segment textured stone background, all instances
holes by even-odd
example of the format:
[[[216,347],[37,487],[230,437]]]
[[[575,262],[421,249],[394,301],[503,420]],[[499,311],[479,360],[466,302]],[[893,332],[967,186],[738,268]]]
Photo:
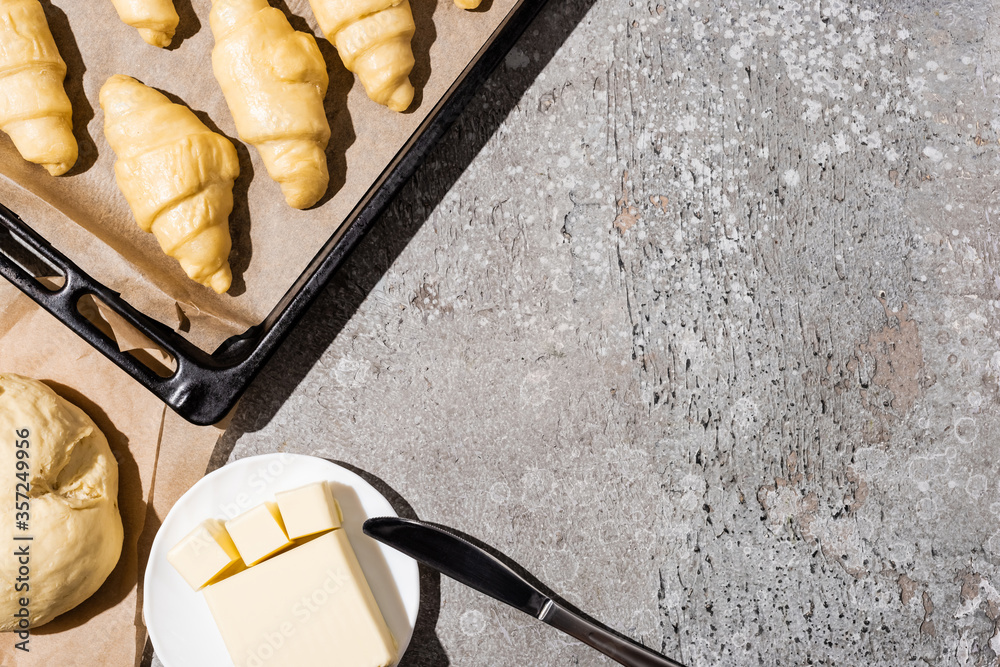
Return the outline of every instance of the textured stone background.
[[[348,463],[381,480],[421,518],[454,526],[495,545],[590,614],[691,665],[798,664],[995,665],[1000,647],[1000,497],[996,445],[1000,355],[998,189],[1000,182],[1000,6],[993,2],[714,2],[707,0],[566,0],[552,1],[246,395],[215,463],[277,450],[315,454]],[[426,576],[422,623],[405,665],[597,665],[611,662],[534,621],[454,583]]]

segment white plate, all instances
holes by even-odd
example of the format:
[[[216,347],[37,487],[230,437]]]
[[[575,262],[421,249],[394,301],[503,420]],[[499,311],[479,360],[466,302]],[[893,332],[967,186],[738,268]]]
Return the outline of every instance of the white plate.
[[[398,643],[400,658],[409,643],[417,616],[419,601],[419,572],[414,560],[364,535],[361,526],[368,517],[396,515],[389,502],[374,488],[355,473],[321,458],[290,454],[268,454],[239,460],[207,475],[182,496],[166,516],[154,539],[144,579],[143,615],[157,655],[166,667],[213,667],[233,665],[203,595],[192,590],[166,559],[167,552],[205,518],[231,518],[273,497],[274,493],[318,481],[329,481],[342,510],[344,527],[388,626]]]

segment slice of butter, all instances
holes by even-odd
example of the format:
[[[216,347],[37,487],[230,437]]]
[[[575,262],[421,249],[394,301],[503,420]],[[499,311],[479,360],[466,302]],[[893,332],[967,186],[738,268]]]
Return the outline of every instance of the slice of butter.
[[[322,481],[287,491],[274,494],[289,538],[295,539],[340,528],[341,520],[339,509],[328,484]]]
[[[290,541],[286,532],[280,512],[276,504],[268,501],[226,522],[225,526],[244,562],[249,566],[253,565],[290,545]]]
[[[340,667],[385,667],[395,661],[396,643],[384,621],[344,530],[334,530],[202,590],[236,667],[306,667],[336,665]]]
[[[197,590],[224,577],[246,568],[237,549],[221,521],[216,519],[207,519],[200,524],[168,552],[167,559],[193,589]]]

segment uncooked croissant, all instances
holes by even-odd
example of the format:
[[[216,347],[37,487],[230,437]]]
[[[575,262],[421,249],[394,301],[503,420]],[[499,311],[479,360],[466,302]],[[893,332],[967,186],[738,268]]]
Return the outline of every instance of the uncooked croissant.
[[[72,131],[72,108],[63,86],[67,68],[56,47],[39,0],[0,0],[0,129],[7,133],[22,156],[27,160],[41,165],[55,176],[65,174],[75,163],[78,156],[78,146]]]
[[[216,41],[212,56],[214,70],[234,119],[240,138],[256,146],[271,177],[279,183],[289,205],[299,209],[308,208],[317,202],[327,190],[329,179],[325,150],[330,138],[330,129],[323,103],[329,81],[325,61],[312,35],[293,30],[283,12],[270,6],[266,0],[214,0],[210,18]]]
[[[371,99],[396,111],[405,111],[412,102],[414,90],[408,78],[414,64],[411,42],[415,27],[408,0],[309,0],[323,34],[335,45],[346,68],[357,74]]]
[[[100,90],[100,103],[105,113],[105,136],[118,157],[115,167],[116,180],[141,228],[155,235],[165,253],[177,260],[190,278],[222,294],[229,289],[232,277],[228,260],[231,244],[228,219],[233,207],[233,184],[240,171],[236,150],[228,139],[211,131],[186,107],[173,103],[162,94],[129,77],[117,75],[110,78]]]
[[[167,47],[171,42],[179,23],[179,17],[173,4],[172,0],[112,0],[121,20],[128,25],[137,29],[142,39],[151,45],[159,47]]]
[[[456,5],[460,8],[469,10],[478,8],[482,0],[454,0]]]

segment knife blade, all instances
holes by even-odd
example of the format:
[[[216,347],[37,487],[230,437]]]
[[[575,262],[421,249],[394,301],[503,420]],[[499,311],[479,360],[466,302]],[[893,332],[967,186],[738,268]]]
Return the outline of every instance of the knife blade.
[[[684,667],[680,663],[659,654],[563,606],[544,593],[509,566],[485,550],[458,536],[439,527],[419,521],[392,517],[379,517],[366,520],[363,527],[365,534],[396,549],[422,563],[463,584],[532,616],[574,637],[628,667]]]

